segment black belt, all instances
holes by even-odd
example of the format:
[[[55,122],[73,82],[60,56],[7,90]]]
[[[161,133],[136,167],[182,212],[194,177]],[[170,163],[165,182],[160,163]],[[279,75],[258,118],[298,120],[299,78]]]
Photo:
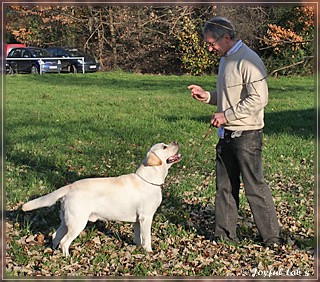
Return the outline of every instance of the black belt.
[[[239,137],[243,135],[252,134],[262,132],[262,129],[254,130],[248,130],[240,131],[242,130],[235,131],[224,129],[224,136],[225,138],[228,137],[234,138]]]

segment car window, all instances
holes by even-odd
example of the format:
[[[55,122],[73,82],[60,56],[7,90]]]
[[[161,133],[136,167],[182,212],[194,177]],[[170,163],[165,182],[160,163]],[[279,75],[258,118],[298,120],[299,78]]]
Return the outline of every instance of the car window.
[[[11,57],[15,58],[19,58],[22,57],[21,50],[22,49],[13,49],[13,51],[12,49],[8,55],[9,59]]]
[[[52,57],[51,53],[50,53],[47,51],[43,49],[32,49],[32,56],[36,58]]]
[[[59,49],[58,51],[57,49],[57,56],[61,56],[68,57],[68,55],[66,51],[64,50]]]
[[[48,49],[48,50],[53,56],[57,56],[57,51],[54,49]]]
[[[21,57],[28,58],[32,57],[31,56],[28,50],[24,49],[21,49]]]
[[[80,57],[78,56],[82,57],[84,55],[77,49],[70,49],[68,50],[71,56],[74,57]]]
[[[14,47],[13,48],[9,48],[8,51],[8,55],[10,52]]]

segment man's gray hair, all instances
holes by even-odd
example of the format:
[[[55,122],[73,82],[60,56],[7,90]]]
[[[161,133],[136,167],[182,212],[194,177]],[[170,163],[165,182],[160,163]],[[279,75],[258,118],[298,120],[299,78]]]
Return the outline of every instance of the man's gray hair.
[[[235,39],[235,28],[233,24],[227,19],[223,17],[213,17],[211,20],[206,22],[203,28],[203,35],[206,36],[209,32],[212,37],[213,37],[217,39],[221,38],[226,34],[228,34],[232,40]]]

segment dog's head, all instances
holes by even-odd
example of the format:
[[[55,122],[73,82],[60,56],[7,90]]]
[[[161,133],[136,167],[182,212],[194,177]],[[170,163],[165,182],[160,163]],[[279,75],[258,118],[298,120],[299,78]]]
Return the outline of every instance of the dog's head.
[[[169,167],[173,164],[179,162],[182,158],[181,154],[178,153],[179,149],[179,144],[175,141],[169,144],[159,143],[152,146],[147,155],[147,157],[145,161],[145,165],[150,166],[160,166],[164,164],[168,167]]]

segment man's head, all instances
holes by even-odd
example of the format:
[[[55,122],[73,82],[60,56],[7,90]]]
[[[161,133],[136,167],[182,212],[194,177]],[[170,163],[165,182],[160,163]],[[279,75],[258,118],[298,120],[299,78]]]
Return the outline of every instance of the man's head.
[[[214,17],[209,21],[204,24],[203,31],[204,39],[207,43],[209,51],[214,51],[218,53],[218,55],[222,56],[233,46],[235,39],[235,29],[233,25],[230,21],[225,18],[221,17]]]
[[[210,20],[211,21],[206,22],[203,28],[203,35],[205,36],[210,34],[212,37],[219,38],[223,37],[227,33],[233,41],[235,38],[235,28],[231,22],[227,19],[222,17],[215,17]]]

